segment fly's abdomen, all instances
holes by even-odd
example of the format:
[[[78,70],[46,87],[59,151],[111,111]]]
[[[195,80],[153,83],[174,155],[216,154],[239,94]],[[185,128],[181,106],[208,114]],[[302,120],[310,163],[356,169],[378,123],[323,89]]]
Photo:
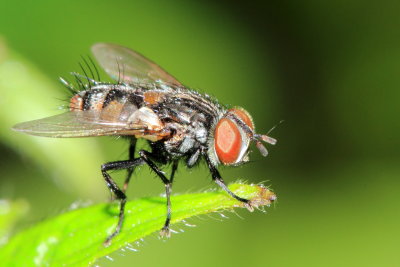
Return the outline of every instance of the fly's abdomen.
[[[83,110],[83,99],[80,93],[78,94],[76,94],[71,98],[69,106],[70,110],[70,111],[74,111]]]
[[[82,91],[72,97],[70,101],[70,111],[86,111],[91,110],[99,113],[99,118],[111,121],[126,121],[129,117],[132,114],[142,106],[143,106],[143,94],[137,90],[106,89],[90,89],[92,90]]]
[[[70,101],[70,111],[74,111],[93,110],[99,111],[103,109],[104,101],[109,93],[109,90],[104,90],[94,89],[92,90],[82,91],[72,97]]]

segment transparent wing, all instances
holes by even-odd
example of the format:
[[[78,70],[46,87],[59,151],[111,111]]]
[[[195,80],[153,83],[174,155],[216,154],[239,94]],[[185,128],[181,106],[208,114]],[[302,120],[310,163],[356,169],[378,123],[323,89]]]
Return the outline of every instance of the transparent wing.
[[[182,85],[179,81],[156,64],[139,53],[127,48],[113,44],[102,43],[98,43],[92,46],[92,52],[100,65],[113,79],[123,81],[129,83],[136,83],[145,81],[150,82],[158,81],[160,80],[166,83],[180,86]]]
[[[147,125],[133,124],[132,123],[128,126],[127,122],[109,120],[101,118],[101,113],[90,111],[73,111],[37,120],[25,122],[15,125],[12,129],[17,131],[32,135],[48,137],[80,137],[99,136],[122,135],[131,135],[142,134],[147,129]]]

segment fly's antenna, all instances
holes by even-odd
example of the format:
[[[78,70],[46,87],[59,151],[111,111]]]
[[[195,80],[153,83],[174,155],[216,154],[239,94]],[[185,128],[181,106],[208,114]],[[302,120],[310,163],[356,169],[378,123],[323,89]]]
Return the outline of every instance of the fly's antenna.
[[[267,135],[271,132],[279,125],[285,121],[283,120],[281,120],[278,124],[274,125],[265,135],[254,134],[253,136],[253,140],[256,142],[256,146],[260,152],[264,157],[268,155],[268,151],[262,143],[261,141],[265,142],[269,144],[274,145],[277,143],[277,140]]]
[[[239,119],[235,116],[229,114],[226,116],[232,119],[241,126],[244,131],[250,136],[251,136],[252,140],[256,142],[256,146],[260,152],[264,157],[268,155],[268,151],[262,143],[261,141],[274,145],[277,143],[277,140],[267,135],[268,134],[264,135],[256,134],[253,129],[252,129],[245,123],[240,119]],[[268,133],[272,131],[276,126],[276,125],[268,132]],[[282,122],[284,121],[281,121],[278,125]]]
[[[271,132],[278,126],[284,122],[284,120],[280,120],[282,121],[278,121],[280,122],[278,123],[271,128],[267,133],[267,135]]]
[[[262,156],[266,157],[268,155],[268,151],[262,143],[261,141],[263,141],[272,145],[275,145],[277,142],[277,140],[269,136],[265,135],[254,134],[253,136],[253,140],[256,142],[256,146],[262,155]]]

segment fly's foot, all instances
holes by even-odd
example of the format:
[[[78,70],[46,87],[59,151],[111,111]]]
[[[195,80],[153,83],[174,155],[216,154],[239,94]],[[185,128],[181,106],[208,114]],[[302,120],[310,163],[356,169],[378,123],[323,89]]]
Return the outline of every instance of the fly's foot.
[[[111,244],[111,239],[113,239],[109,237],[103,242],[103,246],[106,247],[110,246]]]
[[[160,231],[160,236],[164,238],[164,237],[169,238],[170,238],[171,234],[171,232],[169,226],[164,226]]]
[[[107,237],[107,239],[103,242],[103,246],[106,247],[110,246],[112,242],[111,242],[114,237],[119,234],[120,230],[120,227],[118,227],[112,234]]]
[[[245,208],[247,208],[251,213],[256,207],[257,209],[261,206],[265,206],[263,205],[270,206],[275,200],[276,202],[277,198],[275,194],[269,190],[265,188],[261,188],[259,195],[249,200],[243,204]]]
[[[243,202],[245,208],[251,212],[255,211],[254,210],[254,206],[253,206],[251,201],[249,200],[246,201],[248,202]]]

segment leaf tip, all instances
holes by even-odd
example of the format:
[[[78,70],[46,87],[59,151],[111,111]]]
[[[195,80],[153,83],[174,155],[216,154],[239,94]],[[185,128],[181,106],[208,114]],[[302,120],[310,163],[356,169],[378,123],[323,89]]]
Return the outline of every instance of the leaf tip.
[[[250,212],[254,211],[254,208],[258,208],[262,206],[270,206],[273,202],[277,200],[277,198],[276,194],[264,186],[262,185],[256,185],[258,186],[253,185],[256,189],[253,196],[250,198],[248,203],[243,203],[243,206],[249,210]]]

